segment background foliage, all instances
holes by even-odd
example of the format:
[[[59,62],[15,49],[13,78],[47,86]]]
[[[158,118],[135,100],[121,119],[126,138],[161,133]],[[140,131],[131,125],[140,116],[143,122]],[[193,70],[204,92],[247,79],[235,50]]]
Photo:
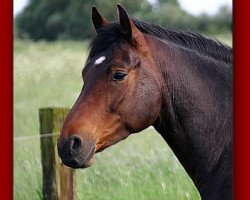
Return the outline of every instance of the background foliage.
[[[96,5],[104,16],[108,19],[112,21],[116,20],[116,7],[117,0],[107,0],[103,1],[97,0],[86,0],[82,1],[76,0],[31,0],[27,6],[15,19],[15,33],[18,38],[29,38],[35,40],[44,39],[48,40],[65,39],[83,39],[90,38],[93,33],[91,18],[91,6]],[[177,0],[157,0],[153,5],[146,0],[121,0],[118,2],[125,6],[130,15],[141,20],[152,22],[164,26],[168,26],[180,28],[197,30],[204,33],[214,34],[227,32],[231,32],[232,26],[232,12],[229,8],[225,6],[220,9],[216,15],[212,16],[204,14],[197,17],[188,13],[181,8]]]

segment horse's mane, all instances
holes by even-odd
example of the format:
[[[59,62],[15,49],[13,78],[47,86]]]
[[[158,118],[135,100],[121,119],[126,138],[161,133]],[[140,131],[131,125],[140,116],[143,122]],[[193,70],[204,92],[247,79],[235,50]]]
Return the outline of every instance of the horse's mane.
[[[219,41],[207,38],[197,33],[186,31],[182,31],[177,29],[163,28],[157,25],[150,23],[143,22],[136,19],[132,19],[137,28],[142,32],[146,34],[154,36],[160,39],[168,41],[178,45],[200,53],[201,54],[211,57],[217,60],[226,62],[227,63],[232,63],[232,48],[219,42]],[[90,49],[89,59],[95,55],[104,51],[109,47],[113,46],[121,41],[126,39],[120,31],[120,25],[117,23],[112,23],[107,27],[100,28],[98,35],[92,41],[90,45]]]
[[[133,20],[133,21],[138,29],[142,32],[149,35],[155,36],[158,38],[172,42],[176,44],[199,52],[200,53],[207,55],[219,60],[222,60],[228,63],[228,62],[232,62],[232,50],[229,46],[225,45],[218,41],[213,39],[207,38],[197,33],[192,32],[188,31],[183,31],[176,29],[167,28],[163,28],[157,25],[150,23],[148,23],[134,19]]]

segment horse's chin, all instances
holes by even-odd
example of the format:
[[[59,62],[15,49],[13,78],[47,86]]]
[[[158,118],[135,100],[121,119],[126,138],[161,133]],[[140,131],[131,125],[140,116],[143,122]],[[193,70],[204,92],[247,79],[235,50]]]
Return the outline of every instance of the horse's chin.
[[[92,158],[87,158],[87,159],[83,164],[83,165],[78,168],[87,168],[91,166],[94,162],[94,156],[90,157]]]
[[[94,159],[95,149],[93,149],[88,156],[81,166],[78,168],[88,168],[89,167],[94,163]]]

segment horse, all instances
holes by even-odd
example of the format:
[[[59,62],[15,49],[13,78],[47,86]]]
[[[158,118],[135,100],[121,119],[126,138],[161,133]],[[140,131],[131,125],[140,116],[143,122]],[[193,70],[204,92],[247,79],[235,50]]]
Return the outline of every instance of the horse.
[[[94,161],[94,154],[100,152],[126,138],[133,133],[137,133],[151,126],[159,133],[170,147],[196,186],[203,200],[228,200],[232,198],[232,155],[233,151],[232,114],[232,49],[216,40],[208,38],[196,33],[161,27],[154,24],[144,22],[130,17],[122,5],[117,4],[118,14],[118,22],[110,22],[102,16],[95,6],[92,7],[92,21],[97,34],[90,44],[89,54],[85,66],[82,71],[84,84],[79,96],[64,121],[58,141],[58,153],[64,164],[73,168],[85,168],[91,166]]]

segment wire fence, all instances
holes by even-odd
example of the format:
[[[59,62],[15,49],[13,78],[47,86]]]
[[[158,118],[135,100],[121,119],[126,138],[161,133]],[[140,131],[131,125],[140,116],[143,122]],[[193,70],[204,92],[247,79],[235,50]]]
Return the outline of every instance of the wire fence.
[[[33,139],[42,138],[46,138],[50,137],[59,136],[59,133],[61,132],[51,132],[53,133],[49,133],[40,135],[39,134],[35,135],[24,136],[14,137],[13,141],[14,139],[14,143],[15,142],[26,140]]]
[[[32,139],[43,138],[58,136],[59,136],[60,132],[51,132],[53,133],[42,134],[42,135],[38,133],[37,135],[31,135],[21,136],[15,137],[13,138],[14,142],[16,142],[26,140]],[[154,130],[154,129],[151,125],[148,129]]]
[[[14,154],[15,164],[15,176],[20,176],[20,180],[23,179],[22,175],[26,168],[27,169],[26,173],[32,170],[38,170],[35,172],[43,175],[40,178],[38,189],[39,191],[41,190],[41,194],[42,199],[61,200],[74,200],[76,187],[75,186],[74,169],[65,166],[62,162],[58,156],[57,147],[57,139],[60,133],[62,125],[70,109],[68,108],[51,107],[53,108],[43,108],[39,109],[39,131],[30,132],[22,135],[14,135],[13,139],[14,143],[14,148],[15,156]],[[34,173],[31,175],[35,177]],[[19,183],[17,187],[21,186]],[[38,166],[37,168],[34,166]]]

